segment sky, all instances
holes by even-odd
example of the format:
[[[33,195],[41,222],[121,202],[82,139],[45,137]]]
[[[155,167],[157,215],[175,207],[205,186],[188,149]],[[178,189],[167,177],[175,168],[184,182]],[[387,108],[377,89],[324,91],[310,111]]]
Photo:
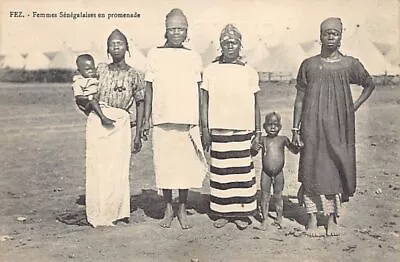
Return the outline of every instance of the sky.
[[[135,45],[139,48],[148,48],[163,44],[165,15],[174,7],[181,8],[188,18],[189,24],[189,40],[187,44],[200,52],[204,50],[211,41],[216,41],[223,26],[228,23],[234,23],[243,34],[243,42],[244,48],[252,49],[259,39],[271,46],[278,44],[285,35],[294,41],[303,42],[319,38],[319,24],[325,18],[331,16],[341,17],[346,30],[343,37],[344,40],[353,33],[358,23],[372,41],[391,44],[400,46],[400,0],[242,0],[196,1],[170,0],[164,1],[148,0],[144,1],[132,0],[95,1],[91,0],[38,0],[34,1],[12,0],[2,0],[0,4],[0,54],[6,54],[12,52],[26,53],[36,51],[56,51],[66,46],[78,51],[88,49],[94,42],[101,50],[105,50],[107,37],[113,29],[118,28],[127,35],[131,46]],[[75,20],[68,18],[36,18],[32,17],[33,12],[44,13],[58,13],[63,11],[68,12],[77,12],[102,13],[106,14],[106,18],[79,18]],[[115,18],[107,19],[107,13],[136,13],[140,14],[140,18]],[[10,17],[10,11],[22,11],[25,17],[21,18]]]

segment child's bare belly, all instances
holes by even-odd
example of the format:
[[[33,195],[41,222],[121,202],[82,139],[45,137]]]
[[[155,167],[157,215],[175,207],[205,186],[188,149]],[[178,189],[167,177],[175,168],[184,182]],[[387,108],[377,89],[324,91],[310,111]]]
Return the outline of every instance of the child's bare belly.
[[[263,165],[263,168],[262,168],[265,173],[270,176],[275,176],[279,174],[282,170],[284,165],[284,156],[276,155],[267,155],[269,156],[264,156],[262,161]]]

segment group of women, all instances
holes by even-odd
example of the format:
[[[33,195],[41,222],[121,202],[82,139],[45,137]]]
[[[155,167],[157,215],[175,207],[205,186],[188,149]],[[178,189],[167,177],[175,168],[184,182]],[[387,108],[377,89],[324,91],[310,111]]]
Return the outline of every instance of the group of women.
[[[259,77],[256,71],[244,61],[240,55],[242,36],[239,30],[231,24],[224,27],[220,36],[221,55],[204,70],[199,54],[183,45],[187,37],[188,22],[181,9],[172,9],[166,16],[165,44],[149,51],[146,71],[143,75],[125,63],[125,54],[130,51],[127,39],[119,30],[113,31],[107,41],[107,51],[113,61],[109,64],[100,64],[98,70],[100,84],[97,99],[101,102],[104,114],[117,122],[111,127],[102,126],[96,114],[90,113],[87,120],[86,143],[86,202],[87,220],[93,227],[113,225],[130,217],[129,166],[132,146],[137,153],[141,148],[141,136],[147,136],[152,128],[154,168],[157,188],[162,190],[166,205],[162,227],[169,228],[174,217],[172,190],[179,190],[179,202],[176,214],[183,230],[191,227],[186,215],[186,206],[189,188],[201,188],[206,173],[210,171],[210,211],[216,218],[214,226],[219,228],[233,221],[241,230],[248,226],[250,216],[257,214],[256,186],[255,171],[249,150],[260,143],[261,129],[259,104],[266,101],[260,101]],[[307,210],[310,214],[309,230],[316,229],[315,214],[319,209],[321,200],[328,201],[331,207],[332,222],[336,222],[338,202],[347,200],[355,191],[355,155],[354,112],[370,95],[374,86],[369,75],[357,59],[343,55],[338,51],[342,30],[340,19],[326,19],[321,26],[322,50],[320,54],[304,61],[299,70],[296,101],[294,109],[293,142],[302,148],[300,161],[299,176]],[[354,105],[348,85],[355,83],[364,86],[364,91]],[[130,117],[128,111],[134,103],[136,107],[136,127],[133,141],[131,141]],[[210,162],[207,166],[204,150],[210,150]]]

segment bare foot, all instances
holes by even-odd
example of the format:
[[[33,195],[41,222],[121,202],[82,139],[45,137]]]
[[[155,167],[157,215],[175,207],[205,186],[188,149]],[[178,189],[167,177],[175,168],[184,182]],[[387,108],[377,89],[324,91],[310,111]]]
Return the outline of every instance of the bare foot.
[[[269,228],[268,224],[267,219],[264,219],[260,225],[258,226],[254,226],[254,229],[263,231],[267,231],[268,227]]]
[[[160,224],[161,227],[166,228],[170,228],[173,218],[174,215],[172,205],[171,203],[167,203],[167,205],[165,211],[164,217],[161,221]]]
[[[223,227],[229,222],[228,220],[224,218],[221,218],[217,220],[213,223],[214,227],[218,228],[222,228]]]
[[[248,222],[238,219],[233,221],[235,223],[239,230],[243,230],[247,228],[249,224]]]
[[[329,236],[339,236],[340,234],[340,228],[337,223],[334,215],[330,215],[327,225],[325,229],[326,229],[326,235]]]
[[[307,228],[305,232],[305,235],[309,237],[323,237],[325,236],[325,232],[321,228],[315,227],[317,228]]]
[[[282,222],[283,221],[275,220],[274,221],[272,224],[274,226],[279,229],[283,229]]]
[[[110,119],[106,117],[105,117],[101,119],[101,122],[103,126],[113,126],[115,122],[115,120]]]
[[[193,227],[193,225],[189,224],[187,220],[187,217],[185,204],[179,204],[178,212],[177,214],[178,220],[180,224],[182,229],[189,229]]]
[[[324,232],[320,230],[322,229],[318,228],[317,223],[316,213],[313,213],[309,214],[309,220],[307,225],[306,228],[305,234],[310,237],[321,237],[325,236],[325,232]]]

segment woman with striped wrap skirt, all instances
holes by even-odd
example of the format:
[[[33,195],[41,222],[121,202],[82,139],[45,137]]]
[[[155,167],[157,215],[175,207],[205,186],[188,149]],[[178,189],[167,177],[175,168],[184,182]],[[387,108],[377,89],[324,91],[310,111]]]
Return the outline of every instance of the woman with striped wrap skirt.
[[[256,192],[257,191],[254,167],[250,153],[251,146],[259,144],[260,134],[260,113],[258,105],[259,81],[258,74],[253,68],[241,61],[239,53],[241,48],[241,34],[235,26],[229,24],[221,31],[220,42],[223,54],[204,70],[201,91],[201,111],[203,145],[206,150],[210,149],[211,162],[210,169],[210,209],[218,218],[213,225],[218,228],[225,226],[229,221],[233,221],[240,229],[246,228],[249,221],[248,217],[254,214],[257,209]]]

